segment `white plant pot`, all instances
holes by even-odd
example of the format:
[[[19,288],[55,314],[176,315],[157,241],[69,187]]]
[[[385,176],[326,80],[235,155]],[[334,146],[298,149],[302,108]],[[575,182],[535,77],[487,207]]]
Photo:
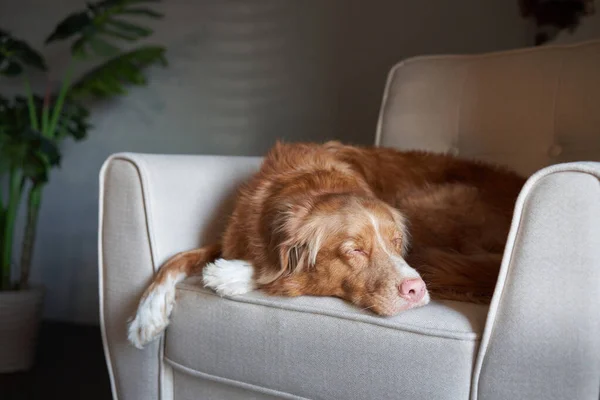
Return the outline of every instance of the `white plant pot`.
[[[44,289],[35,287],[26,290],[10,291],[0,291],[0,373],[23,371],[29,370],[34,364],[44,293]]]

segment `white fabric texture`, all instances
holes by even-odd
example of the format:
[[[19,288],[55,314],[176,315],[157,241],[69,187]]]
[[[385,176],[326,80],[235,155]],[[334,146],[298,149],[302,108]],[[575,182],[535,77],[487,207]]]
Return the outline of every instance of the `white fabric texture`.
[[[99,255],[99,283],[101,330],[114,399],[131,399],[142,398],[152,400],[159,399],[161,366],[159,361],[161,349],[159,343],[154,343],[146,348],[144,352],[136,351],[127,341],[125,327],[129,316],[135,310],[139,296],[151,280],[154,270],[148,237],[143,191],[138,168],[135,163],[114,156],[104,166],[101,173],[100,188]]]
[[[217,399],[238,400],[264,400],[287,399],[297,400],[302,398],[272,391],[266,392],[261,388],[258,388],[251,385],[247,385],[203,374],[202,375],[181,367],[174,366],[174,378],[173,382],[175,399],[182,400]]]
[[[488,54],[415,57],[399,63],[390,71],[378,122],[376,144],[403,149],[418,149],[450,153],[507,165],[527,176],[548,165],[574,161],[600,161],[600,143],[598,139],[600,92],[600,40],[570,45],[556,45],[497,52]]]
[[[254,292],[224,299],[201,286],[201,279],[190,279],[179,285],[178,299],[166,337],[165,358],[194,372],[303,398],[336,399],[377,399],[400,398],[447,399],[468,398],[473,364],[487,312],[487,306],[453,302],[434,303],[429,306],[411,310],[391,318],[382,318],[357,308],[339,299],[323,297],[277,298]]]
[[[231,206],[232,195],[236,187],[257,169],[260,159],[247,157],[208,157],[126,154],[115,154],[105,162],[100,175],[99,266],[101,328],[114,399],[153,399],[170,400],[173,388],[169,367],[163,363],[162,342],[153,342],[142,351],[136,349],[126,340],[126,327],[128,318],[133,315],[140,297],[160,265],[171,255],[217,239]]]
[[[106,161],[100,177],[99,256],[101,327],[114,399],[170,399],[302,398],[521,399],[599,398],[600,382],[600,279],[600,188],[596,161],[600,159],[600,73],[600,40],[577,45],[544,47],[480,55],[420,57],[402,62],[390,72],[378,126],[377,145],[442,151],[507,164],[525,174],[540,171],[530,179],[519,200],[496,291],[488,314],[486,307],[455,303],[438,303],[391,318],[373,317],[340,301],[327,298],[277,299],[256,292],[224,299],[188,280],[179,285],[172,325],[164,338],[138,351],[126,341],[126,319],[133,314],[140,296],[159,266],[174,253],[216,241],[232,205],[235,188],[259,167],[260,157],[236,157],[118,154]]]
[[[596,399],[600,398],[600,275],[600,163],[568,163],[547,168],[532,176],[524,188],[517,204],[498,282],[488,317],[473,380],[473,399]]]

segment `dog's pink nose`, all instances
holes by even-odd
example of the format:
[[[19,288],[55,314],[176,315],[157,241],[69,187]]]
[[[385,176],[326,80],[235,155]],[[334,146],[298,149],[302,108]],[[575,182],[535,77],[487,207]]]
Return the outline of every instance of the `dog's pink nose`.
[[[400,296],[412,302],[418,302],[424,297],[425,293],[425,284],[423,280],[419,278],[409,279],[403,281],[399,286],[399,290]]]

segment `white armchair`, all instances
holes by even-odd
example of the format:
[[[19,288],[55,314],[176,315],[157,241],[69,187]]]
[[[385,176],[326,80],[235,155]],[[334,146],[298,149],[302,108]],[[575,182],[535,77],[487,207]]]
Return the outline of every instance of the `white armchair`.
[[[459,302],[439,302],[389,318],[377,317],[334,298],[275,298],[256,292],[232,298],[219,298],[193,278],[180,284],[172,321],[163,338],[140,351],[126,342],[126,320],[135,310],[138,299],[161,264],[173,254],[217,239],[235,187],[259,167],[260,157],[178,156],[118,153],[105,162],[101,174],[99,261],[102,330],[114,399],[264,399],[287,398],[336,399],[599,399],[600,393],[600,163],[600,132],[600,41],[568,46],[552,46],[472,56],[417,57],[398,64],[390,73],[377,129],[376,145],[455,152],[464,156],[499,162],[531,176],[518,199],[497,287],[490,307]]]

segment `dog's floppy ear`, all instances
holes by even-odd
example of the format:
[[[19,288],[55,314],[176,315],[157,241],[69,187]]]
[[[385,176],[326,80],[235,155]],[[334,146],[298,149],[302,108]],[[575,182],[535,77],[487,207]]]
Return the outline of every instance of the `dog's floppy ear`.
[[[305,208],[283,202],[274,202],[267,206],[263,216],[263,223],[268,225],[263,229],[270,230],[270,240],[267,253],[270,262],[265,263],[264,268],[259,268],[256,278],[258,284],[269,284],[284,275],[288,275],[294,272],[304,260],[303,256],[305,249],[297,238],[297,232],[302,223],[303,218],[309,213]]]
[[[289,241],[283,241],[285,242],[280,242],[278,246],[272,250],[276,254],[276,258],[278,262],[277,268],[266,270],[262,270],[260,274],[257,278],[257,282],[261,284],[268,284],[284,276],[290,276],[306,268],[308,259],[307,255],[308,253],[306,245]]]
[[[308,244],[290,242],[292,243],[282,243],[279,249],[279,254],[281,271],[281,275],[289,275],[303,270],[308,267]]]
[[[317,220],[308,218],[311,207],[308,203],[305,208],[297,205],[288,207],[285,211],[280,210],[276,214],[272,227],[272,242],[269,250],[276,255],[278,263],[278,270],[264,271],[259,279],[263,283],[269,283],[283,276],[291,275],[308,269],[314,266],[323,236]]]
[[[282,243],[280,247],[280,264],[284,272],[291,274],[309,269],[314,266],[325,235],[324,224],[317,219],[303,221],[301,225],[296,227],[293,231],[289,233],[289,240]]]

